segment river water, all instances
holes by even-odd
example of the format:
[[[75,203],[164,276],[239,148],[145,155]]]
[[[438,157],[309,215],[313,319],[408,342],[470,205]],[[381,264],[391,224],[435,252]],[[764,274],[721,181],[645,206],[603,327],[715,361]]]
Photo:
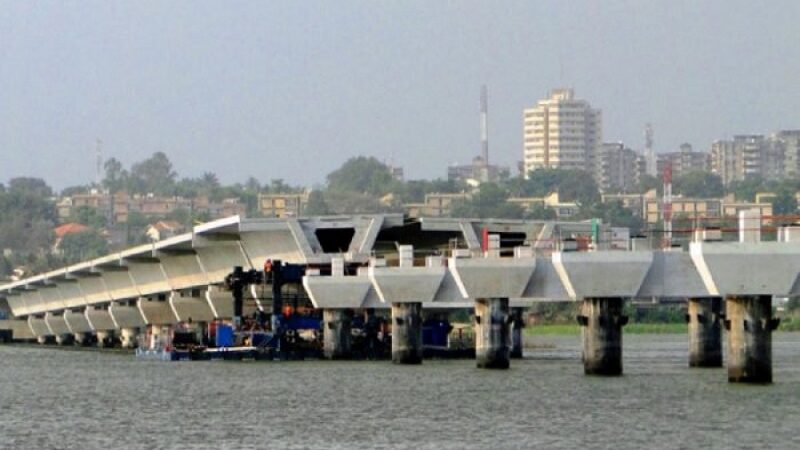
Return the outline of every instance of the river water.
[[[494,449],[517,448],[800,448],[800,333],[776,333],[773,338],[774,384],[767,386],[729,385],[724,369],[688,369],[685,335],[627,335],[624,340],[624,376],[615,379],[583,376],[579,340],[576,336],[545,336],[532,339],[538,344],[553,348],[527,350],[525,360],[513,361],[509,371],[476,370],[473,361],[426,361],[421,367],[395,366],[388,362],[187,362],[173,363],[136,361],[132,355],[0,345],[0,449],[65,449],[120,448],[128,449],[189,448],[241,449],[248,448],[335,448]]]

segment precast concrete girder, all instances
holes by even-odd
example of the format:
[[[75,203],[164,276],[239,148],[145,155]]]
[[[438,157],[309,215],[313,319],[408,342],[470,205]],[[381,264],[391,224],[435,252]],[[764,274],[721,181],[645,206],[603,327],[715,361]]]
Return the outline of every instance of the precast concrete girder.
[[[180,291],[174,291],[170,294],[169,303],[175,316],[179,322],[191,321],[194,322],[209,322],[215,319],[214,313],[207,300],[204,296],[193,296],[190,292]]]
[[[164,241],[160,242],[156,245],[156,255],[160,261],[170,286],[172,290],[190,289],[202,286],[207,286],[209,282],[205,272],[200,264],[196,251],[190,247],[193,241],[184,239],[180,241],[172,242],[181,236]]]
[[[34,311],[40,310],[40,298],[39,294],[35,291],[29,290],[19,290],[19,297],[20,301],[23,306],[21,315],[29,315],[34,314]]]
[[[233,319],[233,302],[232,293],[221,286],[211,285],[204,292],[204,296],[213,314],[216,319]]]
[[[144,327],[147,324],[138,306],[135,301],[128,301],[124,302],[112,302],[108,308],[108,312],[117,329],[128,329]]]
[[[137,302],[138,307],[147,325],[171,325],[176,324],[178,320],[167,298],[160,296],[154,298],[140,297]]]
[[[355,224],[355,232],[349,248],[349,253],[351,256],[351,260],[368,260],[369,256],[373,249],[377,238],[383,226],[387,223],[386,216],[378,215],[380,216],[366,216],[360,217],[354,220]]]
[[[123,300],[134,299],[139,296],[139,292],[135,285],[127,267],[121,269],[111,270],[103,272],[102,277],[106,287],[109,300],[114,300],[119,301]]]
[[[231,272],[233,267],[240,266],[246,269],[252,268],[250,262],[244,253],[241,244],[237,235],[225,234],[211,234],[205,235],[195,234],[193,244],[197,258],[202,269],[205,274],[209,284],[219,284],[224,282],[226,276]]]
[[[536,259],[532,257],[526,258],[450,258],[448,268],[456,283],[463,298],[467,299],[490,298],[516,298],[522,296],[536,268]]]
[[[369,276],[322,276],[312,275],[303,277],[303,285],[315,308],[331,309],[360,308],[367,302],[369,294],[374,289]]]
[[[705,297],[709,295],[708,290],[697,270],[690,254],[682,251],[659,251],[653,253],[653,261],[641,286],[635,297],[640,298],[647,298],[651,297],[662,298],[672,298]]]
[[[27,314],[26,307],[22,298],[19,293],[12,291],[8,291],[4,293],[6,301],[8,304],[12,314],[16,317],[21,317]]]
[[[92,307],[91,306],[86,308],[84,314],[93,331],[98,332],[103,331],[116,330],[116,325],[107,308],[102,306]]]
[[[52,312],[46,312],[44,318],[47,326],[53,335],[58,336],[68,335],[72,333],[63,315]]]
[[[132,281],[131,289],[124,298],[135,298],[139,296],[149,296],[169,293],[171,289],[165,273],[159,259],[154,257],[150,254],[138,254],[122,258],[123,262],[128,268],[128,272]]]
[[[103,277],[100,273],[92,272],[91,274],[87,273],[76,278],[82,292],[83,292],[85,299],[87,305],[94,305],[107,304],[111,299]]]
[[[63,310],[65,306],[61,293],[57,286],[54,284],[47,284],[39,287],[38,291],[41,299],[41,306],[42,312],[47,311],[54,311]]]
[[[28,318],[28,323],[32,333],[38,338],[43,337],[53,336],[54,335],[48,326],[46,322],[44,317],[30,316]]]
[[[240,239],[242,247],[254,267],[261,268],[267,259],[278,260],[293,263],[308,263],[308,257],[314,255],[302,230],[295,219],[281,220],[266,219],[262,222],[256,222],[240,225]]]
[[[63,307],[69,309],[78,308],[84,308],[86,305],[86,299],[77,280],[65,278],[57,282],[59,291],[62,297]]]
[[[744,295],[768,295],[785,296],[790,295],[797,281],[800,264],[800,243],[795,242],[719,243],[708,243],[699,242],[690,244],[690,255],[709,294],[713,296]]]
[[[446,267],[370,267],[368,271],[370,279],[378,295],[382,302],[391,304],[433,302],[448,272]]]
[[[11,330],[13,339],[15,341],[35,339],[37,336],[33,334],[32,330],[27,319],[12,319],[8,320],[2,321],[7,328]]]
[[[567,292],[572,299],[616,297],[633,297],[638,293],[652,263],[653,257],[653,252],[641,251],[626,252],[622,251],[599,251],[597,252],[557,252],[552,255],[553,264]]]
[[[535,299],[560,300],[566,301],[572,299],[563,284],[561,278],[556,270],[551,258],[538,258],[536,261],[536,267],[526,287],[521,295],[522,299],[517,299],[513,297],[510,300],[512,307],[525,306],[529,306]]]
[[[88,333],[93,331],[92,327],[87,318],[84,311],[64,310],[63,316],[69,328],[73,334]]]

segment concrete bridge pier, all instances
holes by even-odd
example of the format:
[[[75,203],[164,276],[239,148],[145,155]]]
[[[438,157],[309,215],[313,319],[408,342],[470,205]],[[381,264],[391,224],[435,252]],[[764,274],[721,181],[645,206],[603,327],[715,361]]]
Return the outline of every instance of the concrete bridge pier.
[[[351,309],[323,309],[323,354],[326,359],[339,360],[352,358],[352,336],[351,332],[352,328],[353,312]]]
[[[577,320],[582,326],[583,355],[584,371],[586,375],[600,375],[613,376],[622,374],[622,328],[627,322],[629,317],[622,315],[623,297],[601,297],[599,298],[584,298],[582,306],[582,311]]]
[[[392,310],[392,362],[398,364],[421,364],[423,355],[422,336],[422,302],[409,302],[407,303],[392,303],[391,312]]]
[[[723,316],[722,311],[722,299],[717,297],[688,298],[688,309],[686,317],[688,325],[689,341],[689,367],[723,367],[721,320]]]
[[[58,334],[56,335],[55,336],[55,340],[56,344],[61,345],[71,345],[75,342],[74,335],[70,334]]]
[[[477,367],[493,369],[508,369],[510,365],[510,357],[512,336],[511,335],[511,319],[509,307],[509,300],[505,298],[492,298],[488,299],[476,299],[475,308],[475,321],[476,357]]]
[[[767,295],[743,295],[726,297],[726,313],[725,326],[728,331],[728,358],[727,365],[729,382],[762,383],[772,383],[772,358],[771,333],[779,325],[779,319],[771,318],[771,296]]]
[[[74,341],[76,345],[83,346],[87,346],[91,344],[93,337],[92,333],[88,332],[78,332],[74,334]]]
[[[138,328],[122,328],[120,331],[120,339],[122,348],[131,349],[136,348],[137,344],[138,344],[137,340],[139,332]]]
[[[513,359],[521,359],[523,356],[524,341],[523,334],[523,330],[525,326],[524,317],[524,308],[517,307],[511,309],[511,317],[512,321],[511,334],[512,332],[510,357]]]
[[[101,348],[112,347],[114,343],[114,338],[115,334],[113,330],[97,330],[96,332],[97,342],[97,346]]]

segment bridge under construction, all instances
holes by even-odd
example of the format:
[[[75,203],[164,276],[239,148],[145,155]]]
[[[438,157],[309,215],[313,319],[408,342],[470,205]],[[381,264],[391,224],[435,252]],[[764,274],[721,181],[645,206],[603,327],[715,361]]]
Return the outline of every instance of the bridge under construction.
[[[771,298],[800,296],[800,227],[782,227],[776,241],[762,241],[747,212],[742,212],[739,241],[722,242],[713,230],[698,230],[688,248],[651,249],[644,239],[624,238],[622,242],[608,243],[608,230],[590,222],[556,222],[480,219],[407,219],[400,215],[366,215],[277,219],[246,219],[232,217],[196,226],[191,232],[0,286],[0,299],[6,301],[14,319],[6,322],[16,337],[58,343],[118,340],[123,347],[134,347],[146,329],[234,321],[251,312],[281,312],[263,291],[276,282],[281,267],[299,267],[295,296],[308,301],[310,309],[321,310],[325,357],[348,358],[353,310],[381,314],[391,318],[391,359],[400,364],[414,364],[422,362],[422,314],[468,308],[474,312],[475,356],[479,367],[508,368],[512,356],[521,354],[521,310],[537,301],[581,301],[581,311],[576,320],[583,326],[583,365],[586,374],[613,375],[622,374],[622,330],[627,321],[621,310],[625,300],[642,298],[688,302],[689,356],[691,366],[722,367],[723,328],[727,339],[727,371],[729,382],[772,382],[771,333],[779,323],[772,315]],[[231,272],[270,274],[275,263],[275,275],[240,285],[240,303],[232,297]],[[586,249],[577,244],[588,237]]]

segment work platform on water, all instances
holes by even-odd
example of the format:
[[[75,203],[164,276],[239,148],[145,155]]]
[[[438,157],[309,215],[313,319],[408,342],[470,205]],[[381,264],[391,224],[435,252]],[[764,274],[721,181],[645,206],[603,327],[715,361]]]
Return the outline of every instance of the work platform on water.
[[[234,318],[234,306],[226,279],[235,266],[247,271],[261,271],[268,260],[303,268],[299,289],[314,308],[325,311],[325,347],[333,354],[346,353],[349,326],[346,311],[391,311],[392,355],[397,362],[416,363],[421,360],[422,310],[445,311],[460,308],[474,308],[476,358],[481,367],[509,367],[509,355],[519,340],[519,309],[540,301],[581,301],[583,310],[577,319],[584,327],[583,359],[586,373],[621,374],[621,330],[627,320],[622,314],[622,302],[634,298],[684,300],[689,302],[690,358],[696,366],[721,366],[721,327],[728,329],[728,376],[731,381],[771,382],[771,331],[778,325],[770,310],[771,297],[800,296],[800,227],[781,228],[778,241],[762,242],[752,226],[742,227],[739,242],[719,242],[712,233],[699,232],[687,248],[650,249],[635,238],[613,247],[598,236],[608,231],[593,223],[479,219],[407,219],[398,214],[276,219],[244,219],[233,217],[195,226],[191,232],[1,286],[0,297],[8,303],[21,337],[28,332],[38,340],[79,341],[93,334],[100,341],[113,334],[131,348],[142,330],[190,322],[203,324]],[[251,283],[243,290],[244,301],[259,311],[268,311],[262,285]],[[591,251],[574,251],[575,236],[591,236]],[[740,220],[752,223],[750,212],[743,212]]]

